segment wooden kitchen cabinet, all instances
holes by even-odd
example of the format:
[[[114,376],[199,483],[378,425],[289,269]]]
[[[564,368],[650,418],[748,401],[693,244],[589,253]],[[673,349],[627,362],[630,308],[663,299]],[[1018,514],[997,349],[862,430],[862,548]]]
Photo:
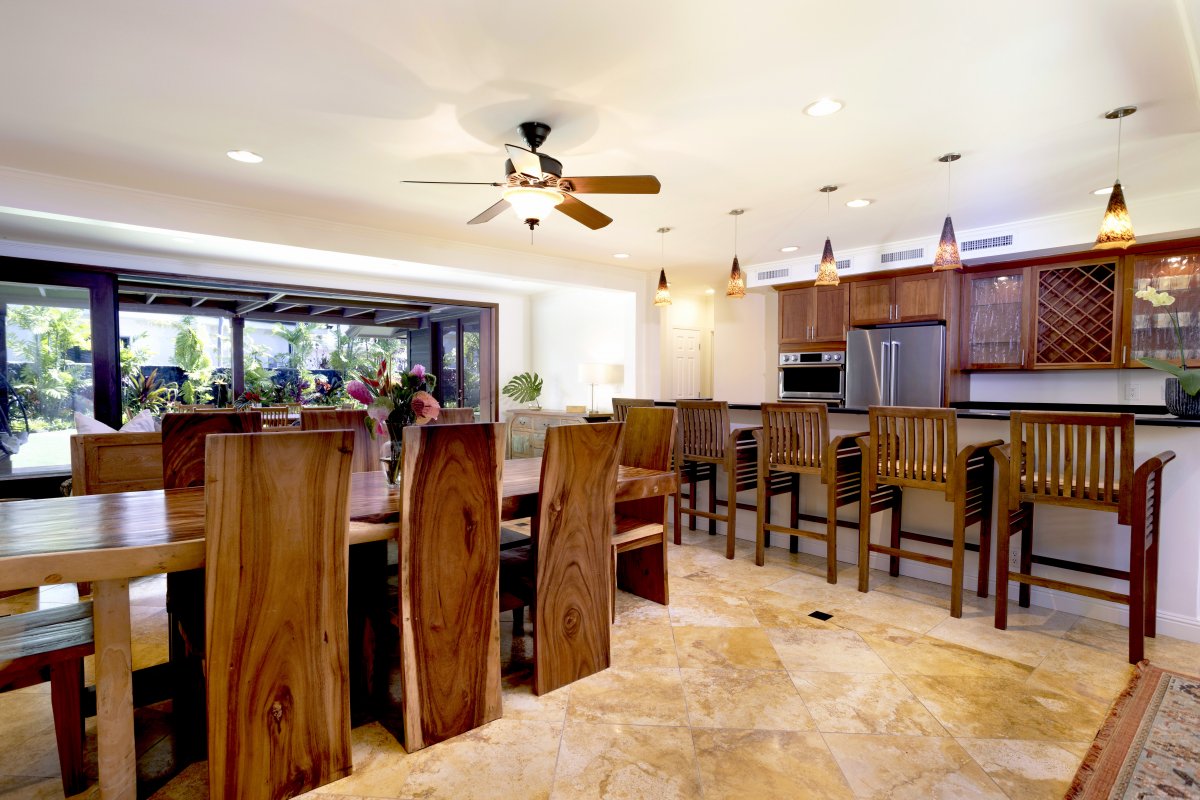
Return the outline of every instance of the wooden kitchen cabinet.
[[[1028,326],[1027,271],[1022,269],[966,274],[962,282],[961,360],[963,369],[1022,369],[1029,367]]]
[[[920,273],[893,278],[858,281],[850,284],[850,326],[857,326],[926,321],[946,321],[946,291],[947,279],[944,273]]]
[[[1031,284],[1033,316],[1031,325],[1033,337],[1032,367],[1062,369],[1116,367],[1123,363],[1120,341],[1120,332],[1122,284],[1118,259],[1029,267],[1028,278]]]
[[[1127,297],[1129,304],[1129,335],[1126,366],[1139,366],[1138,358],[1151,357],[1179,363],[1180,355],[1174,327],[1167,310],[1177,312],[1184,341],[1184,358],[1189,367],[1200,366],[1200,251],[1131,256],[1132,288]],[[1135,298],[1133,294],[1148,287],[1167,292],[1176,299],[1168,308],[1155,308],[1149,302]]]
[[[799,346],[814,343],[845,343],[848,324],[848,292],[846,286],[814,286],[787,290],[779,292],[780,331],[780,346]]]

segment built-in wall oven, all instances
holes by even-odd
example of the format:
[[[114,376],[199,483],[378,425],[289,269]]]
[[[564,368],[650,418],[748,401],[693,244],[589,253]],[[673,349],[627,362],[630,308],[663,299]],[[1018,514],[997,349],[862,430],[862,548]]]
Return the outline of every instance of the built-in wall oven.
[[[779,354],[779,399],[784,400],[799,400],[823,402],[840,405],[844,401],[845,387],[845,353],[838,351],[828,352],[784,353]]]

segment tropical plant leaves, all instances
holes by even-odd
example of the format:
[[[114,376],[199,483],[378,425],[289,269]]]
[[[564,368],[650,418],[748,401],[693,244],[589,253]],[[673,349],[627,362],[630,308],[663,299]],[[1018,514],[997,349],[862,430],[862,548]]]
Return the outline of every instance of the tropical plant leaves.
[[[1183,391],[1192,397],[1200,394],[1200,370],[1190,370],[1186,368],[1165,360],[1147,357],[1137,359],[1142,363],[1149,367],[1172,375],[1178,378]]]
[[[535,403],[542,391],[543,381],[537,373],[524,372],[515,376],[502,388],[502,394],[517,402],[526,403]]]

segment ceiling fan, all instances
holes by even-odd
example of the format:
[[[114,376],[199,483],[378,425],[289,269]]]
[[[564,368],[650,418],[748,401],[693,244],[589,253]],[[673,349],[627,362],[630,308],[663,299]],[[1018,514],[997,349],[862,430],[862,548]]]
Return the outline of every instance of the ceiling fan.
[[[486,223],[510,207],[531,231],[554,209],[594,230],[607,226],[613,219],[573,196],[580,193],[625,194],[657,194],[662,186],[657,178],[651,175],[576,177],[563,177],[561,161],[537,151],[551,131],[550,126],[539,122],[524,122],[517,127],[529,149],[510,144],[504,145],[509,157],[505,162],[506,182],[414,181],[402,181],[407,184],[484,185],[504,187],[501,199],[467,223],[472,224]]]

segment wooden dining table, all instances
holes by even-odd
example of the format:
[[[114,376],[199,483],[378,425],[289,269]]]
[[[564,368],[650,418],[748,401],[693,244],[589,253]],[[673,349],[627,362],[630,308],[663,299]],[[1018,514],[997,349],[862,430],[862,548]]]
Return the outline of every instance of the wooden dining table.
[[[201,488],[143,491],[0,503],[0,591],[65,583],[92,582],[93,594],[99,787],[102,799],[136,797],[136,754],[134,734],[129,581],[138,577],[199,568],[205,565],[205,491]],[[352,522],[390,522],[400,519],[400,491],[387,485],[381,471],[351,475],[350,517]],[[502,517],[513,518],[531,514],[539,490],[541,459],[513,459],[504,463]],[[675,472],[619,467],[617,502],[671,494],[678,488]],[[350,525],[350,545],[391,538],[396,530],[387,525]]]

